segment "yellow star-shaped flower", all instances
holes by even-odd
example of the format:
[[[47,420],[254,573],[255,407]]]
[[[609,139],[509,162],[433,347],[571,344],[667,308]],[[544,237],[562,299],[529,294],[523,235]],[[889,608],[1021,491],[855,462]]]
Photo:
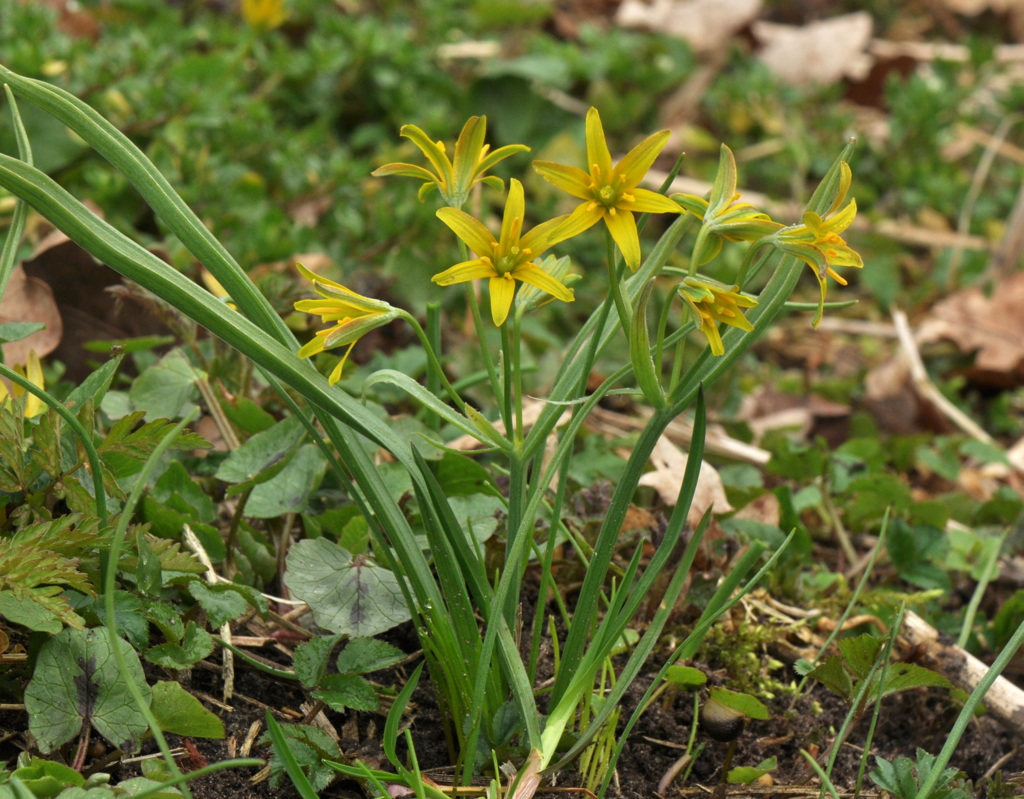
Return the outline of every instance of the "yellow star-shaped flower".
[[[328,378],[332,385],[338,382],[348,356],[358,339],[367,333],[392,321],[402,315],[401,311],[386,302],[369,298],[358,294],[335,282],[315,274],[300,264],[296,265],[301,274],[312,283],[314,291],[321,296],[317,299],[300,300],[294,304],[295,310],[321,316],[322,323],[334,323],[331,327],[317,332],[314,338],[301,347],[298,352],[299,358],[307,358],[331,348],[348,345],[346,351]]]
[[[680,206],[663,195],[638,186],[667,142],[670,134],[667,130],[651,135],[635,147],[613,166],[598,110],[591,107],[586,118],[586,136],[589,173],[577,168],[544,161],[534,161],[534,168],[550,183],[584,201],[571,215],[574,222],[585,223],[583,230],[603,220],[629,268],[635,272],[641,261],[641,251],[634,213],[681,213]]]
[[[575,298],[572,291],[533,261],[553,245],[585,230],[590,225],[578,219],[562,216],[536,226],[524,234],[522,230],[525,207],[523,186],[519,181],[511,179],[499,238],[495,238],[483,224],[465,212],[452,208],[442,208],[436,214],[478,257],[455,265],[433,277],[433,282],[445,286],[488,277],[492,319],[498,327],[505,322],[514,297],[516,279],[568,303]]]
[[[728,286],[703,277],[686,277],[678,287],[678,293],[684,301],[700,331],[707,338],[713,355],[722,356],[725,351],[722,339],[717,324],[722,323],[747,331],[753,330],[752,324],[743,316],[742,308],[753,308],[758,304],[756,300],[740,293],[738,285]]]
[[[491,152],[484,142],[486,134],[486,117],[473,116],[466,122],[456,143],[454,161],[449,159],[443,142],[431,140],[419,127],[409,124],[401,128],[400,135],[411,140],[426,156],[434,171],[413,164],[395,163],[387,164],[373,171],[372,175],[378,177],[395,175],[413,177],[425,181],[418,194],[421,201],[432,191],[438,190],[446,204],[453,208],[462,208],[475,184],[482,182],[500,191],[505,187],[500,177],[484,174],[500,161],[518,152],[530,151],[526,145],[508,145]]]
[[[855,218],[857,209],[855,200],[851,200],[842,210],[838,210],[845,200],[852,181],[852,170],[846,162],[840,164],[840,182],[835,198],[823,216],[809,211],[803,214],[803,224],[783,228],[772,234],[769,240],[779,250],[796,257],[808,264],[815,273],[820,285],[820,298],[818,310],[813,323],[815,327],[821,322],[827,289],[827,277],[831,278],[841,285],[847,285],[847,281],[833,267],[849,267],[862,268],[864,264],[861,255],[848,246],[840,234],[848,228]]]

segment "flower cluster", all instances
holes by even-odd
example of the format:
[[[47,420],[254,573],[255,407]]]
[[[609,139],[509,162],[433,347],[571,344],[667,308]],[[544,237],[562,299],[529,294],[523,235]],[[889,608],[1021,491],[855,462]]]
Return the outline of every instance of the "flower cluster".
[[[539,260],[545,251],[603,221],[608,234],[629,270],[636,272],[643,258],[635,214],[688,214],[701,222],[685,277],[675,290],[695,328],[705,336],[713,356],[726,352],[719,329],[722,324],[746,331],[754,330],[743,311],[757,306],[757,300],[742,292],[740,284],[725,284],[697,272],[716,258],[726,242],[755,242],[794,256],[811,266],[821,287],[817,324],[824,306],[828,276],[845,286],[846,282],[835,267],[863,267],[862,259],[840,236],[856,215],[855,201],[843,206],[852,178],[849,166],[842,162],[837,191],[825,215],[805,212],[801,224],[786,227],[739,199],[735,156],[722,144],[717,177],[707,198],[683,193],[669,196],[639,186],[669,140],[667,129],[647,137],[616,163],[612,159],[598,111],[592,107],[585,118],[586,169],[545,161],[534,161],[534,170],[549,183],[581,201],[571,212],[525,229],[525,191],[520,180],[511,179],[499,232],[496,236],[484,223],[461,209],[478,183],[503,191],[504,180],[488,172],[506,157],[530,150],[524,145],[506,145],[491,152],[486,142],[486,117],[471,117],[463,127],[450,158],[443,142],[433,140],[415,125],[404,125],[400,132],[424,154],[431,168],[408,163],[390,163],[375,169],[373,176],[408,176],[424,181],[418,195],[421,201],[436,190],[445,206],[436,213],[468,249],[468,257],[433,276],[432,281],[441,286],[487,279],[492,321],[499,327],[507,322],[520,283],[536,296],[570,303],[575,295],[565,282],[568,274],[565,259]],[[364,297],[299,267],[321,299],[296,302],[297,310],[320,315],[324,323],[334,323],[299,350],[302,358],[339,346],[349,347],[330,376],[331,383],[338,380],[349,351],[361,335],[403,314],[386,303]]]

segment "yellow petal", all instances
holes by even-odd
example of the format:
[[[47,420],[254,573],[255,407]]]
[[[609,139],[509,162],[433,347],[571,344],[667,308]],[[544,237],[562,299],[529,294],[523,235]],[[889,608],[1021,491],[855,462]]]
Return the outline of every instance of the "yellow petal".
[[[453,164],[453,190],[468,194],[476,176],[478,164],[483,150],[487,124],[485,116],[472,116],[465,124],[456,143]]]
[[[533,161],[534,168],[547,182],[577,198],[588,200],[592,199],[590,188],[591,184],[591,178],[589,174],[578,168],[545,161]]]
[[[610,176],[612,168],[612,163],[599,113],[596,108],[591,107],[587,113],[586,122],[586,136],[588,168],[592,170],[595,166],[600,174],[606,177]]]
[[[515,283],[511,275],[490,278],[489,285],[492,319],[496,326],[501,326],[506,319],[513,300],[515,289]]]
[[[438,210],[436,214],[460,239],[466,243],[473,252],[480,256],[488,256],[492,255],[496,242],[493,236],[481,222],[461,210],[450,208],[443,208]]]
[[[521,182],[513,178],[510,182],[508,195],[505,207],[499,239],[499,246],[504,254],[511,246],[518,246],[525,212],[524,190]]]
[[[514,271],[514,277],[527,284],[543,291],[562,301],[569,302],[575,300],[573,291],[547,272],[533,264],[526,264]]]
[[[441,146],[429,138],[421,129],[414,125],[404,125],[400,130],[400,135],[410,139],[423,153],[434,167],[436,174],[431,179],[437,181],[441,190],[445,193],[451,189],[453,177],[451,163]]]
[[[432,277],[432,281],[438,285],[445,286],[483,278],[493,278],[499,276],[489,260],[475,259],[475,260],[459,263]]]
[[[628,211],[610,209],[603,218],[614,240],[622,253],[625,262],[630,271],[635,271],[640,264],[641,254],[638,233],[633,215]]]
[[[671,133],[667,130],[663,130],[648,137],[630,151],[618,164],[615,171],[625,177],[625,186],[630,187],[637,186],[649,170],[668,141]]]
[[[683,213],[683,208],[673,200],[656,192],[640,188],[634,188],[629,191],[634,197],[633,201],[626,203],[621,203],[620,206],[632,211],[643,213]]]

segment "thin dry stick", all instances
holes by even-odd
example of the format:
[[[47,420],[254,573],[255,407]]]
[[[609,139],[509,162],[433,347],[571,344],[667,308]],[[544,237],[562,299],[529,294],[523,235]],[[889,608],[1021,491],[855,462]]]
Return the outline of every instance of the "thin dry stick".
[[[998,446],[989,434],[945,397],[928,376],[912,333],[906,314],[898,309],[894,309],[892,315],[903,353],[907,360],[914,386],[920,395],[932,403],[957,427],[975,439],[994,446]]]
[[[975,205],[1001,146],[1011,128],[1022,119],[1017,115],[1008,115],[1000,123],[996,131],[989,140],[973,176],[970,188],[962,206],[958,220],[957,233],[962,237],[966,237],[969,233],[970,224]],[[964,248],[960,243],[951,250],[948,274],[949,283],[954,282],[963,258]],[[998,259],[998,253],[994,253],[993,259]]]
[[[188,525],[186,524],[183,531],[185,540],[190,549],[194,552],[206,569],[206,577],[211,584],[216,584],[218,576],[210,558],[201,542]],[[233,652],[227,647],[222,647],[223,681],[222,697],[225,702],[229,701],[233,696],[234,682],[234,663]],[[226,623],[220,627],[221,639],[231,644],[231,634],[230,623]]]

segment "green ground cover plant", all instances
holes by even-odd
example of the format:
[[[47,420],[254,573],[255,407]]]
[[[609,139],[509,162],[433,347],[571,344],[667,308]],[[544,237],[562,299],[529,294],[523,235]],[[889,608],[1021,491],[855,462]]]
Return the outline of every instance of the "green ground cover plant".
[[[722,418],[758,368],[759,342],[818,326],[851,301],[836,289],[876,268],[850,236],[865,199],[892,216],[955,203],[965,187],[961,170],[882,169],[870,147],[836,149],[844,123],[826,102],[777,156],[753,170],[755,184],[794,170],[814,177],[804,209],[785,216],[739,201],[744,152],[789,114],[763,70],[740,60],[710,89],[709,98],[746,95],[756,123],[719,118],[705,196],[671,191],[681,159],[658,191],[643,182],[654,162],[672,156],[669,131],[636,136],[652,110],[623,92],[640,47],[646,84],[658,93],[696,68],[692,52],[669,38],[585,29],[578,43],[556,42],[518,10],[522,49],[467,77],[425,58],[416,37],[439,36],[446,11],[386,9],[352,20],[308,4],[245,3],[246,35],[225,16],[192,7],[195,22],[150,48],[140,31],[102,58],[51,28],[32,3],[5,9],[24,32],[0,69],[11,119],[0,157],[0,184],[12,200],[0,271],[5,286],[31,226],[45,219],[91,256],[121,274],[172,335],[123,341],[77,385],[33,354],[22,369],[0,368],[13,387],[0,408],[0,618],[27,636],[30,662],[3,676],[3,693],[23,702],[34,749],[0,777],[4,796],[190,795],[196,775],[263,762],[233,758],[183,774],[164,734],[218,740],[224,725],[176,681],[219,649],[270,678],[301,688],[316,706],[296,725],[266,716],[271,776],[312,797],[344,775],[378,796],[400,783],[421,796],[449,795],[483,777],[486,796],[530,797],[561,772],[598,796],[614,795],[616,769],[646,711],[701,682],[681,678],[680,663],[762,664],[778,632],[735,620],[764,590],[848,617],[856,606],[891,626],[882,636],[850,634],[795,668],[849,703],[848,725],[884,714],[883,697],[947,682],[923,667],[890,662],[905,603],[925,610],[965,646],[1002,653],[967,702],[939,756],[868,760],[871,731],[858,776],[903,796],[961,795],[949,763],[973,713],[1024,636],[1022,603],[984,604],[1022,501],[1008,485],[980,500],[957,483],[977,463],[1013,468],[1000,446],[956,435],[904,437],[884,443],[868,418],[838,447],[781,433],[760,440],[770,458],[765,469],[735,464],[722,470],[723,499],[742,509],[771,499],[781,510],[772,522],[694,509],[711,413]],[[693,425],[689,451],[656,536],[624,536],[658,443],[684,417]],[[927,82],[892,95],[894,136],[929,149],[957,122],[956,97]],[[427,676],[453,772],[441,783],[424,771],[406,717]],[[385,714],[381,759],[350,758],[312,719],[317,712]],[[895,583],[850,591],[842,568],[816,562],[812,552],[833,539],[849,565],[877,532]],[[94,736],[126,755],[154,740],[164,759],[116,785],[82,774]],[[301,637],[290,664],[267,663],[233,642],[232,625],[258,618]],[[641,420],[623,458],[586,430],[599,409],[621,401]],[[878,278],[866,280],[872,309],[920,294],[882,250]],[[720,778],[740,784],[778,774],[779,758],[763,757],[731,769],[734,737]],[[761,671],[733,678],[764,701],[803,690]],[[410,661],[391,641],[401,627],[412,630],[422,659],[397,687],[387,676]],[[576,492],[611,475],[600,509],[588,519]],[[967,618],[945,609],[944,595],[970,581],[975,587]],[[998,176],[976,213],[1012,202],[1012,182]],[[314,254],[380,274],[358,283],[321,265]],[[294,624],[276,590],[309,610],[315,630]],[[906,476],[927,475],[957,488],[924,494]],[[828,791],[845,727],[825,767],[809,756]],[[4,342],[22,342],[38,325],[3,324]],[[939,273],[948,282],[984,268],[969,260]],[[481,31],[498,23],[481,7],[468,23]],[[289,258],[296,268],[251,268]],[[386,341],[368,361],[359,346]],[[587,101],[552,103],[573,90]],[[1014,427],[1008,405],[992,415]],[[713,684],[713,702],[731,693]],[[940,68],[936,83],[958,81]]]

